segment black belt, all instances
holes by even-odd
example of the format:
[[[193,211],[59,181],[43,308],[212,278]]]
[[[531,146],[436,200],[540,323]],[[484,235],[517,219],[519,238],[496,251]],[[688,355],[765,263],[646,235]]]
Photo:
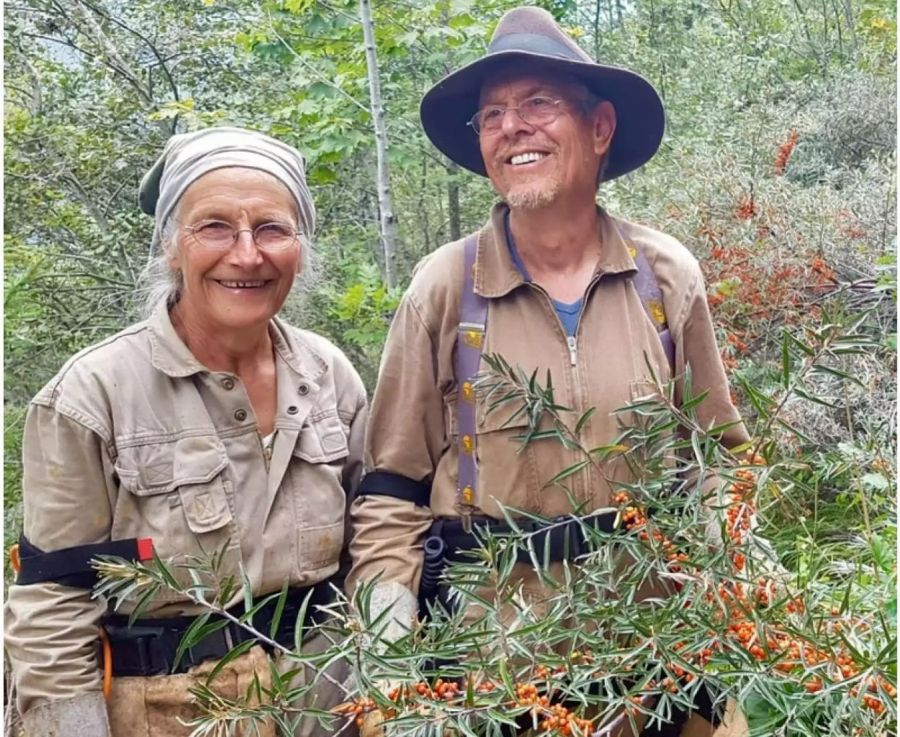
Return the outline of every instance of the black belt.
[[[459,519],[439,519],[432,526],[430,535],[440,537],[445,545],[445,557],[447,561],[454,562],[466,559],[461,552],[481,547],[476,530],[485,530],[494,536],[529,534],[536,557],[544,563],[575,559],[591,550],[585,535],[585,527],[606,533],[613,533],[617,512],[612,511],[600,514],[581,517],[567,515],[544,521],[525,519],[516,519],[516,530],[504,521],[486,517],[472,517],[471,521],[473,532],[467,533]],[[533,562],[527,548],[520,548],[517,552],[517,561],[525,563]]]
[[[175,668],[175,655],[183,636],[195,621],[196,617],[152,618],[138,619],[129,627],[127,616],[113,615],[104,618],[103,625],[110,640],[113,676],[146,676],[182,673],[207,660],[221,658],[242,642],[256,639],[245,628],[230,622],[186,650]],[[304,620],[304,627],[324,619],[315,607],[329,604],[333,599],[333,591],[327,581],[311,587],[290,589],[273,640],[286,647],[293,648],[295,624],[306,596],[312,591]],[[278,601],[277,597],[258,610],[252,617],[252,627],[269,638]],[[228,611],[238,618],[246,612],[241,603]],[[222,618],[214,614],[208,621],[212,622]]]
[[[430,601],[440,596],[439,583],[447,564],[468,560],[464,552],[482,547],[478,531],[487,532],[494,536],[507,536],[530,535],[531,547],[540,565],[577,558],[593,550],[585,536],[586,528],[609,534],[616,530],[617,510],[581,517],[567,514],[544,522],[526,518],[515,520],[515,529],[504,521],[484,516],[471,517],[471,532],[466,532],[459,518],[440,518],[434,521],[423,545],[423,567],[419,590],[421,614],[426,615]],[[517,547],[516,562],[533,565],[534,561],[527,547]]]

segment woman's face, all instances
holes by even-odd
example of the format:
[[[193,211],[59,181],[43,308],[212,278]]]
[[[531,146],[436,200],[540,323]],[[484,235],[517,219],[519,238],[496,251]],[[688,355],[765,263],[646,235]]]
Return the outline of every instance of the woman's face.
[[[277,251],[262,251],[255,244],[250,231],[263,223],[282,222],[297,227],[297,213],[293,197],[287,188],[270,174],[253,169],[235,167],[215,170],[204,175],[187,188],[177,208],[178,240],[171,251],[170,267],[181,271],[183,283],[178,311],[195,326],[214,336],[220,330],[233,330],[265,325],[281,308],[300,268],[301,246],[299,238],[288,249]],[[222,221],[243,230],[230,250],[215,250],[205,247],[188,228],[206,220]]]

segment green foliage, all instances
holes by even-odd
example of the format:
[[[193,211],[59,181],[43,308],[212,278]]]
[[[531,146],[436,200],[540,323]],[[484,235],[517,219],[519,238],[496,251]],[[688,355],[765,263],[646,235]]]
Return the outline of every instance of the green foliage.
[[[340,657],[352,665],[356,684],[348,686],[347,705],[333,712],[336,727],[350,714],[378,709],[399,728],[421,733],[501,734],[501,725],[534,726],[541,733],[554,734],[550,719],[562,705],[592,730],[645,714],[651,724],[666,725],[674,711],[707,691],[721,704],[727,695],[741,704],[752,735],[779,734],[808,737],[824,734],[881,735],[896,716],[896,567],[887,538],[869,528],[865,539],[839,547],[810,535],[794,546],[805,557],[789,570],[780,567],[770,543],[753,530],[756,511],[765,520],[769,498],[794,497],[796,488],[819,483],[834,471],[808,469],[765,441],[786,404],[783,396],[765,401],[764,432],[759,443],[773,450],[768,465],[749,464],[726,451],[694,419],[695,396],[674,407],[664,386],[620,409],[619,415],[631,418],[612,449],[588,450],[578,442],[578,432],[560,419],[567,409],[554,402],[551,376],[542,383],[496,356],[487,356],[488,370],[478,383],[478,400],[497,411],[506,404],[528,416],[527,442],[560,442],[579,449],[585,460],[567,470],[579,474],[586,463],[602,467],[613,456],[625,456],[636,482],[617,482],[612,532],[579,517],[543,519],[523,510],[504,509],[510,534],[479,533],[480,547],[444,571],[442,596],[430,606],[428,618],[412,624],[407,636],[379,644],[390,624],[390,609],[372,613],[370,602],[374,581],[330,608],[333,618],[321,628],[335,644],[324,652],[299,657],[315,668]],[[789,342],[784,354],[797,353],[795,361],[784,360],[777,392],[797,396],[807,377],[836,357],[869,349],[856,321]],[[155,567],[105,563],[103,591],[121,601],[139,579],[183,591],[195,601],[223,601],[212,587],[175,587],[171,565],[157,561]],[[573,564],[547,563],[548,530],[568,524],[577,519],[585,545]],[[251,708],[240,702],[224,715],[211,694],[199,694],[203,727],[210,730],[225,720],[260,718],[278,707]],[[522,591],[522,566],[533,568],[546,592],[537,603]],[[288,705],[288,692],[276,687],[273,703]],[[709,469],[715,469],[723,482],[709,492]],[[522,519],[542,521],[543,530],[525,531]],[[209,623],[204,619],[184,639],[192,642]],[[889,480],[866,482],[888,493]],[[222,606],[213,603],[207,610],[224,617]],[[772,540],[778,548],[787,542],[782,532]],[[389,694],[380,689],[385,682],[397,685]],[[187,569],[203,568],[197,561],[186,562]],[[547,482],[563,484],[566,475]]]
[[[684,242],[704,265],[719,341],[744,415],[770,465],[755,487],[761,534],[770,540],[810,613],[838,609],[870,623],[872,634],[850,642],[867,670],[897,681],[887,655],[895,650],[896,332],[896,7],[886,0],[755,2],[548,0],[542,3],[598,60],[639,70],[659,88],[667,107],[667,136],[657,157],[639,173],[602,186],[599,199],[614,213],[659,228]],[[135,320],[132,290],[146,258],[151,222],[135,208],[138,182],[171,133],[214,124],[241,124],[270,133],[304,150],[320,219],[315,262],[303,296],[285,309],[290,320],[330,337],[348,354],[373,389],[382,345],[399,293],[383,287],[365,53],[355,0],[220,0],[73,4],[28,0],[7,10],[5,28],[5,480],[6,544],[17,537],[21,515],[21,428],[27,401],[74,352]],[[419,258],[482,224],[493,196],[487,183],[449,163],[430,146],[418,124],[421,93],[447,72],[482,54],[498,18],[516,0],[428,0],[414,3],[373,3],[400,246],[396,266],[405,284]],[[334,626],[354,654],[362,684],[386,674],[425,677],[419,656],[476,652],[498,685],[492,696],[466,689],[467,707],[477,702],[500,723],[513,717],[497,708],[539,661],[574,671],[571,694],[594,672],[572,664],[548,645],[572,637],[606,658],[610,704],[628,695],[610,685],[626,665],[643,661],[660,674],[670,661],[647,659],[635,631],[621,642],[601,639],[613,631],[572,633],[562,619],[586,617],[645,629],[653,618],[676,617],[679,597],[669,607],[574,606],[570,593],[619,583],[598,544],[589,576],[562,580],[550,617],[525,623],[513,637],[497,629],[494,611],[514,600],[512,587],[495,600],[478,598],[475,581],[507,574],[516,541],[487,541],[483,554],[453,574],[461,593],[486,611],[479,625],[463,632],[455,618],[436,616],[386,661],[371,650],[362,633],[382,625],[343,615],[351,633]],[[811,674],[805,670],[781,687],[735,650],[717,660],[714,678],[740,700],[759,733],[772,733],[790,711],[789,726],[799,734],[841,733],[861,711],[843,688],[826,688],[815,716],[796,685]],[[525,403],[532,422],[527,440],[578,444],[578,428],[546,422],[553,412],[552,377],[522,375],[496,357],[493,398]],[[650,422],[659,412],[691,428],[690,410],[648,404],[633,409]],[[466,734],[485,721],[459,708],[452,717]],[[829,618],[811,616],[791,624],[810,633]],[[701,450],[677,448],[708,464],[717,453],[701,443]],[[614,442],[583,461],[597,463],[619,450]],[[653,446],[651,426],[627,439]],[[328,656],[302,655],[302,667],[323,665]],[[287,721],[286,703],[277,702],[266,713]],[[243,718],[253,716],[241,704],[218,705]],[[634,463],[660,471],[650,451]],[[498,641],[511,657],[491,661]],[[717,570],[724,556],[696,559]],[[827,648],[841,647],[831,632],[820,639]]]
[[[19,405],[7,404],[4,409],[4,445],[3,470],[5,487],[4,504],[4,549],[3,562],[7,562],[6,551],[17,542],[22,528],[22,462],[21,455],[22,427],[24,420],[25,408]],[[4,569],[4,580],[9,580],[12,569],[7,566]]]

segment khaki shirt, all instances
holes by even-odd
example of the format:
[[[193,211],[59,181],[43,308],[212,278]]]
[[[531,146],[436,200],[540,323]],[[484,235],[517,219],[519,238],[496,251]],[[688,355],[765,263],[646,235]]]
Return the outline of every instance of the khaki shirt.
[[[279,591],[283,585],[308,586],[336,574],[344,545],[347,505],[361,474],[367,406],[363,383],[343,353],[324,338],[273,319],[269,329],[274,344],[277,388],[276,432],[270,458],[263,446],[249,398],[237,375],[210,371],[200,364],[177,335],[163,306],[151,318],[77,354],[33,400],[26,421],[24,440],[24,535],[44,552],[127,537],[150,537],[162,559],[225,550],[220,575],[238,575],[241,564],[257,596]],[[6,643],[22,713],[46,700],[63,699],[101,688],[96,652],[98,623],[107,605],[90,597],[92,592],[52,583],[10,586],[6,611]],[[193,615],[201,609],[171,592],[160,592],[146,611],[153,616]],[[230,605],[241,601],[240,586]]]
[[[600,213],[600,258],[585,297],[573,351],[548,295],[537,285],[526,283],[511,259],[503,224],[506,205],[495,206],[490,220],[478,235],[474,291],[490,300],[483,354],[496,353],[544,382],[549,369],[557,403],[572,408],[571,425],[591,406],[597,411],[583,428],[583,443],[588,449],[612,443],[629,419],[613,413],[636,397],[648,394],[653,386],[647,362],[658,377],[668,380],[672,373],[655,327],[629,278],[636,272],[632,248],[642,247],[662,290],[668,323],[675,346],[676,401],[681,401],[685,368],[691,367],[693,393],[710,392],[696,410],[704,427],[737,421],[721,438],[727,448],[746,441],[746,432],[732,403],[707,304],[706,291],[698,262],[678,241],[654,230]],[[396,581],[416,593],[421,572],[423,537],[434,517],[454,517],[457,486],[457,387],[453,368],[462,289],[463,240],[442,247],[421,262],[391,326],[372,403],[367,445],[367,470],[385,471],[432,484],[430,509],[384,495],[360,495],[350,509],[354,530],[349,587],[380,574],[382,582]],[[479,406],[476,427],[479,464],[478,500],[483,514],[502,519],[499,503],[550,517],[573,512],[565,488],[544,484],[582,457],[553,440],[534,441],[523,449],[514,437],[521,434],[528,420],[523,416],[507,423],[515,403],[489,413]],[[622,458],[603,465],[602,472],[593,466],[565,480],[571,492],[591,510],[611,506],[612,480],[633,480]]]

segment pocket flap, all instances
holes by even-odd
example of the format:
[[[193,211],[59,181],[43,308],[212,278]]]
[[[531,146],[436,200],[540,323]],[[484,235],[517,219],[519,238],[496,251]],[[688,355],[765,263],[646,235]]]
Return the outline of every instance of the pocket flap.
[[[306,461],[313,463],[333,462],[345,458],[349,455],[348,443],[343,424],[337,414],[330,414],[308,419],[301,428],[294,451],[294,455]]]
[[[502,404],[491,410],[487,410],[495,400],[490,400],[486,403],[478,400],[475,409],[475,433],[479,434],[507,429],[516,429],[520,435],[528,425],[528,417],[524,410],[516,414],[516,410],[522,406],[518,398]],[[450,436],[457,436],[460,431],[459,425],[458,398],[455,393],[444,397],[445,409],[447,413],[447,425]]]
[[[233,517],[223,483],[218,480],[211,484],[188,484],[180,486],[178,491],[189,527],[194,533],[200,534],[219,529],[229,522]]]
[[[208,483],[227,466],[227,459],[224,447],[217,437],[202,436],[185,438],[170,442],[122,448],[114,466],[124,489],[138,496],[168,493],[182,486]]]

